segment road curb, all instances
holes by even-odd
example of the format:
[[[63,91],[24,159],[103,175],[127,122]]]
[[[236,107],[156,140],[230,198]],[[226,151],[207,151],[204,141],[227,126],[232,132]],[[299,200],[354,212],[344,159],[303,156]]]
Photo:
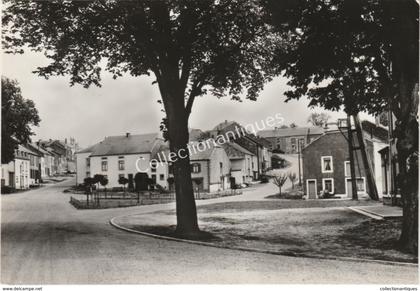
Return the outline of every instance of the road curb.
[[[266,254],[285,256],[300,258],[306,258],[328,260],[343,261],[356,262],[375,263],[380,264],[401,266],[418,267],[418,263],[400,262],[396,262],[381,260],[366,259],[347,257],[322,256],[314,255],[299,254],[291,252],[285,252],[271,251],[252,248],[221,246],[217,244],[211,243],[171,237],[153,234],[146,232],[139,231],[124,227],[115,222],[115,220],[121,217],[126,217],[127,215],[113,217],[109,221],[110,225],[116,228],[124,231],[158,239],[180,242],[198,245],[224,249]]]

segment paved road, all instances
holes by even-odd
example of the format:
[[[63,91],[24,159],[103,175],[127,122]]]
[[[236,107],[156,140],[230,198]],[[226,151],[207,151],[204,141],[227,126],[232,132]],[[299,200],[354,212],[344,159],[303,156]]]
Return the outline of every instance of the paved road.
[[[2,195],[1,282],[10,284],[99,283],[382,283],[414,283],[418,281],[417,268],[409,266],[395,266],[372,263],[345,262],[288,257],[227,250],[154,239],[124,232],[109,226],[108,219],[114,216],[153,211],[173,207],[173,204],[102,210],[76,210],[68,203],[69,195],[61,192],[70,182],[69,181],[20,194]]]

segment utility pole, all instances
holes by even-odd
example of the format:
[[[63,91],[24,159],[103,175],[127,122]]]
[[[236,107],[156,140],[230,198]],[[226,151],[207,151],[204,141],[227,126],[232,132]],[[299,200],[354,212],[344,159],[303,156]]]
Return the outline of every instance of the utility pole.
[[[299,186],[302,186],[301,179],[301,150],[300,139],[298,139],[298,163],[299,179]]]
[[[347,114],[347,126],[348,140],[349,154],[350,164],[351,180],[352,196],[352,200],[358,200],[357,188],[355,174],[354,155],[353,150],[354,152],[353,141],[353,131],[351,123],[351,118],[349,114]]]
[[[358,115],[353,115],[353,118],[355,123],[356,133],[358,138],[359,146],[361,153],[362,159],[364,166],[366,176],[368,183],[369,191],[369,195],[373,200],[377,200],[379,199],[377,190],[373,174],[373,172],[370,165],[366,151],[362,130],[362,129]]]

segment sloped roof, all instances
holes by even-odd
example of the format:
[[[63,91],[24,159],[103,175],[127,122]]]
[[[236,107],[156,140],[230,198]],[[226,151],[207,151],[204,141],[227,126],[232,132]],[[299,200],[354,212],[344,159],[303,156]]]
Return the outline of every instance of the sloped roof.
[[[37,143],[32,143],[31,146],[40,152],[44,155],[51,155],[51,152],[46,149],[40,145],[36,144]]]
[[[190,160],[209,160],[216,146],[212,143],[211,142],[207,143],[203,142],[199,146],[200,142],[190,142],[189,147],[190,145]]]
[[[89,153],[93,152],[93,151],[98,144],[99,146],[99,143],[95,144],[83,149],[76,152],[76,154],[83,153]]]
[[[227,143],[223,145],[222,146],[230,159],[243,159],[245,156],[245,154],[251,155],[255,155],[241,146],[235,143]]]
[[[234,121],[229,121],[225,120],[225,121],[220,123],[213,128],[213,130],[222,130],[229,126],[233,124],[238,124]]]
[[[296,127],[294,128],[280,128],[269,130],[263,130],[258,132],[258,135],[264,138],[275,137],[301,136],[309,134],[316,135],[322,134],[324,133],[324,129],[320,127]]]
[[[152,133],[148,134],[130,135],[117,136],[113,136],[107,137],[93,148],[91,156],[97,156],[120,155],[130,154],[147,153],[151,153],[156,146],[158,146],[159,141],[163,142],[159,137],[158,133]]]
[[[361,122],[362,127],[365,132],[378,139],[382,141],[387,141],[388,139],[388,130],[369,121],[367,120],[365,120]]]
[[[261,136],[257,136],[250,132],[246,130],[246,128],[235,121],[226,121],[217,125],[212,131],[216,131],[217,135],[223,135],[228,139],[231,141],[235,140],[236,139],[242,138],[246,138],[254,142],[266,147],[270,147],[271,143],[263,137]],[[229,136],[228,132],[233,133],[234,137],[234,139],[232,140],[230,134]]]
[[[19,145],[18,148],[19,151],[22,151],[32,155],[39,156],[40,156],[40,153],[39,153],[33,149],[32,148],[30,145]]]

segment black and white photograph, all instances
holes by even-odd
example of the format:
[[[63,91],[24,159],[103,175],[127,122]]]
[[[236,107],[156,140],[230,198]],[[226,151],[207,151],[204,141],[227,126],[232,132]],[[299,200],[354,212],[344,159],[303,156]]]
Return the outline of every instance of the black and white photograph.
[[[3,0],[1,4],[1,287],[3,291],[82,290],[137,290],[155,288],[182,290],[211,289],[338,290],[416,291],[419,285],[418,247],[419,61],[419,0]]]

